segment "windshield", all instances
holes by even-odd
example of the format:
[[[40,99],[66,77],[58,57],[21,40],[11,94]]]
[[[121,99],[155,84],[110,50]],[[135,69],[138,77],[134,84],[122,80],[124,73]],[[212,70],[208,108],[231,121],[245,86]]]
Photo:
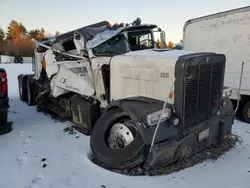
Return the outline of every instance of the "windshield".
[[[94,55],[97,56],[111,56],[123,54],[128,52],[129,50],[130,52],[130,46],[127,39],[126,38],[123,34],[120,34],[110,39],[96,47],[92,49]]]
[[[154,43],[152,38],[152,34],[150,30],[145,30],[143,31],[132,31],[128,32],[128,39],[131,46],[131,51],[147,49],[152,48],[154,48]]]

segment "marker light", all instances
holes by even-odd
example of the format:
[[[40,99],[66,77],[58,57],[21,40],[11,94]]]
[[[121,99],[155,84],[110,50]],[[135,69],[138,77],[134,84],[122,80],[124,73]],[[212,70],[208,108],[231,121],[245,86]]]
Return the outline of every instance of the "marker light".
[[[119,26],[118,23],[116,23],[112,26],[114,27],[118,27]]]

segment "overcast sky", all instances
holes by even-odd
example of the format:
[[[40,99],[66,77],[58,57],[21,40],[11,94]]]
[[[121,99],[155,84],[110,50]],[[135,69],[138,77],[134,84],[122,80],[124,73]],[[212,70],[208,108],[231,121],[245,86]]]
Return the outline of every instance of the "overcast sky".
[[[13,19],[21,22],[29,29],[44,27],[46,31],[53,33],[57,30],[63,32],[79,28],[92,23],[106,20],[112,23],[119,22],[130,23],[137,17],[137,5],[136,0],[127,0],[123,1],[117,0],[42,0],[0,0],[0,27],[6,29],[9,22]],[[250,5],[250,0],[170,0],[138,0],[138,15],[142,20],[143,23],[150,23],[155,24],[162,28],[166,33],[167,40],[179,41],[182,37],[182,29],[185,22],[190,19],[218,12],[237,8]]]

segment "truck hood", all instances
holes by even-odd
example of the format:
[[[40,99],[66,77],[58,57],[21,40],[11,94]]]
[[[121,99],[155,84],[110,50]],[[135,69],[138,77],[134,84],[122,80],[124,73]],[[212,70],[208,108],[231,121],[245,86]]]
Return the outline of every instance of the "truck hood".
[[[123,55],[130,56],[141,56],[150,57],[161,58],[174,59],[178,59],[179,57],[180,56],[188,54],[191,54],[195,52],[181,50],[163,49],[146,49],[148,50],[144,50],[132,51],[125,54]]]

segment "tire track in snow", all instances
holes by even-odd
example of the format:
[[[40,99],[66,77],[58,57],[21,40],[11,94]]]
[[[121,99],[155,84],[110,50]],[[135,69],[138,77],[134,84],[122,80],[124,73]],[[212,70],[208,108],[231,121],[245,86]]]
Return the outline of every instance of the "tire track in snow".
[[[29,186],[27,187],[30,188],[38,188],[40,183],[43,178],[44,180],[44,178],[43,174],[39,174],[34,178],[33,178]]]

